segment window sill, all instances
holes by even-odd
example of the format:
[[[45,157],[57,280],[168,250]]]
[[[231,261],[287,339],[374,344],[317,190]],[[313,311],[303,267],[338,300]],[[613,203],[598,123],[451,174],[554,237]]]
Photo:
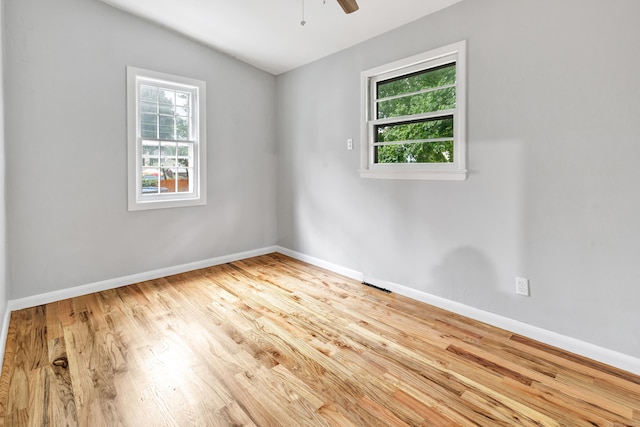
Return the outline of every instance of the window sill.
[[[181,198],[165,199],[160,197],[146,200],[130,200],[128,208],[129,211],[137,211],[167,208],[176,208],[194,206],[202,206],[207,204],[206,198],[202,196],[198,198],[190,197],[192,198]]]
[[[381,171],[383,170],[359,170],[360,178],[387,179],[423,180],[437,180],[460,181],[466,180],[467,174],[467,170],[453,171],[429,171],[407,170]]]

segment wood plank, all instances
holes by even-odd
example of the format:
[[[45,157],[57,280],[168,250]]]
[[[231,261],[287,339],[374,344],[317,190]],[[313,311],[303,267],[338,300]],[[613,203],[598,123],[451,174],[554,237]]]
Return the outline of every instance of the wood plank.
[[[18,322],[17,320],[18,312],[13,312],[10,316],[10,323],[9,323],[2,369],[2,373],[0,377],[0,414],[7,414],[8,412],[7,406],[8,400],[8,395],[10,391],[10,383],[13,376],[15,367],[14,358],[14,350],[16,347],[16,330]],[[6,417],[0,417],[0,427],[4,427],[6,425],[5,420]]]

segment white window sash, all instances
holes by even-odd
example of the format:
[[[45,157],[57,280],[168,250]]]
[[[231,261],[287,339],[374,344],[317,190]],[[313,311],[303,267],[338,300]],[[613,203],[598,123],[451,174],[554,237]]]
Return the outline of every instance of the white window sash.
[[[360,176],[367,178],[407,179],[441,179],[462,180],[466,179],[466,87],[466,42],[462,41],[389,64],[363,71],[361,75],[361,93],[368,95],[362,99],[362,114],[363,120],[362,135],[363,147],[361,151],[361,163]],[[414,93],[382,98],[377,99],[377,84],[392,79],[439,67],[448,64],[456,64],[456,83],[435,88],[430,88],[416,93],[436,91],[450,87],[456,87],[456,104],[454,109],[444,110],[405,116],[377,119],[377,106],[381,101],[415,95]],[[375,163],[375,148],[386,145],[399,144],[410,144],[424,142],[436,142],[439,140],[454,141],[453,163]],[[375,142],[375,127],[382,125],[389,125],[440,118],[453,117],[454,129],[453,138],[445,138],[405,141]]]

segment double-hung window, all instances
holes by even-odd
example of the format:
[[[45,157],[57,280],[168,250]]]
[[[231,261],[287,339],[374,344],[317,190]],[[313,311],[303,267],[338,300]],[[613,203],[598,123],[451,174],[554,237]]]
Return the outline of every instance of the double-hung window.
[[[462,41],[451,45],[365,71],[361,73],[363,122],[362,131],[361,176],[373,178],[461,180],[466,179],[465,107],[466,59],[466,42]]]
[[[200,205],[206,204],[206,179],[205,82],[127,66],[128,129],[129,211],[138,210]]]

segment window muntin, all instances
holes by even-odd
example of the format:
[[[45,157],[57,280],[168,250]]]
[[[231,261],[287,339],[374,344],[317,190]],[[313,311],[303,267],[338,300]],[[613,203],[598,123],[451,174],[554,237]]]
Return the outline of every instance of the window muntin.
[[[135,210],[196,205],[206,204],[206,197],[204,173],[206,165],[199,160],[204,157],[206,144],[204,123],[205,97],[205,82],[128,67],[129,127],[129,168],[130,172],[129,193],[129,210]]]
[[[465,41],[366,71],[362,73],[364,121],[361,177],[420,179],[448,179],[461,180],[466,178],[465,155],[465,45]]]

